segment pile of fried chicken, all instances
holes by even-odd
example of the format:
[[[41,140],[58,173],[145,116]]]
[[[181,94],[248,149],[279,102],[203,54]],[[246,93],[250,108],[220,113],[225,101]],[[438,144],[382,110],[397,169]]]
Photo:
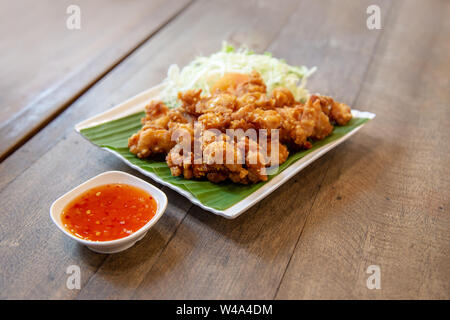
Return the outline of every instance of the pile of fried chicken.
[[[286,161],[290,151],[312,148],[312,141],[322,139],[331,134],[334,125],[346,125],[352,117],[350,106],[335,101],[330,97],[313,95],[304,103],[296,101],[291,91],[282,87],[275,88],[271,93],[267,93],[267,88],[259,73],[254,72],[250,74],[227,73],[210,89],[211,95],[202,95],[202,89],[195,89],[177,93],[181,103],[179,107],[170,109],[161,101],[153,100],[146,107],[146,115],[142,120],[143,127],[129,138],[129,150],[140,158],[146,158],[162,154],[166,156],[166,161],[174,177],[182,175],[185,179],[204,178],[216,183],[229,179],[236,183],[248,184],[268,180],[267,167],[281,164]],[[226,129],[258,130],[264,128],[269,141],[276,129],[279,141],[277,158],[270,157],[272,144],[269,142],[263,147],[247,135],[239,138],[227,136]],[[204,134],[199,145],[204,157],[200,163],[194,160],[194,151],[186,152],[186,143],[190,150],[194,150],[194,140],[195,123],[201,123],[203,130],[214,129],[220,135]],[[173,135],[176,130],[182,130],[190,135],[191,139],[186,139],[186,135],[178,135],[173,140]],[[234,159],[232,163],[225,161],[226,157]],[[214,161],[219,156],[223,161]]]

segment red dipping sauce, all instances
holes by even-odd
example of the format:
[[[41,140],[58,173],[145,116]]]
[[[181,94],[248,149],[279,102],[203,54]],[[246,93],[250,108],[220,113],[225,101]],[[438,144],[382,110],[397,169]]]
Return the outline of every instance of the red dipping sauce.
[[[155,199],[147,192],[139,188],[125,184],[107,184],[89,189],[70,202],[64,209],[61,215],[62,223],[67,230],[74,235],[84,240],[97,241],[107,241],[123,238],[137,231],[153,218],[156,212],[157,206]]]

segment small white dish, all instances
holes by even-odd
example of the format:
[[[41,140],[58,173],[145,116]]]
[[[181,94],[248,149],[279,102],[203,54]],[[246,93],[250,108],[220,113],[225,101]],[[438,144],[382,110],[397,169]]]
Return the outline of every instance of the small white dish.
[[[116,253],[127,249],[131,247],[145,236],[147,232],[160,218],[166,210],[168,200],[165,194],[161,190],[141,179],[127,173],[119,171],[109,171],[98,175],[81,184],[54,201],[50,208],[50,216],[52,220],[63,233],[92,250],[99,253]],[[108,241],[90,241],[79,238],[70,233],[63,225],[61,219],[61,212],[69,202],[84,192],[92,188],[111,183],[120,183],[134,186],[146,191],[156,200],[157,206],[157,211],[152,219],[140,229],[126,237],[120,239]]]

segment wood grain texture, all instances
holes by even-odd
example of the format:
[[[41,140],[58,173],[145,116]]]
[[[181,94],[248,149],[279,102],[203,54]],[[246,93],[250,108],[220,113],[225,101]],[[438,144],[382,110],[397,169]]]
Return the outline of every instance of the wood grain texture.
[[[73,1],[66,0],[62,1],[5,1],[0,1],[0,50],[2,54],[0,61],[1,76],[0,85],[0,160],[4,158],[72,102],[88,88],[187,5],[190,0],[172,1],[159,0],[153,1]],[[66,19],[70,16],[66,12],[68,5],[78,5],[81,12],[81,30],[69,30],[66,26]]]
[[[220,48],[223,38],[235,43],[239,41],[233,33],[251,33],[254,47],[263,50],[276,35],[278,29],[272,25],[259,29],[255,28],[261,15],[271,13],[273,24],[279,19],[281,28],[284,17],[288,17],[295,3],[279,9],[275,6],[261,7],[259,16],[249,19],[258,2],[248,2],[220,11],[226,1],[211,2],[206,1],[189,8],[157,34],[82,96],[70,107],[0,165],[2,189],[0,197],[8,208],[7,214],[1,216],[0,220],[6,220],[0,226],[2,237],[0,244],[0,253],[8,263],[1,273],[0,287],[8,298],[36,297],[43,296],[50,298],[71,298],[78,294],[65,288],[65,267],[81,259],[80,266],[83,272],[82,287],[90,288],[91,283],[97,283],[97,294],[112,297],[116,294],[125,297],[134,293],[124,288],[127,283],[132,289],[133,279],[139,283],[145,273],[129,266],[127,273],[112,274],[110,266],[116,263],[124,265],[135,248],[122,254],[115,255],[108,259],[105,268],[107,276],[115,277],[117,282],[111,282],[118,294],[110,289],[107,284],[98,284],[100,277],[89,280],[106,257],[90,253],[93,258],[80,257],[78,252],[88,250],[70,242],[53,226],[48,216],[48,208],[56,196],[65,192],[89,177],[109,169],[116,169],[135,173],[109,154],[102,152],[81,138],[73,129],[74,124],[88,117],[96,114],[160,82],[164,78],[170,63],[187,64],[196,54],[213,52]],[[169,231],[167,235],[155,228],[145,239],[153,243],[148,254],[136,251],[143,260],[142,268],[147,268],[152,262],[150,255],[156,257],[180,221],[192,205],[177,194],[170,203],[182,203],[170,207],[159,223]],[[78,157],[71,158],[69,163],[65,163],[64,157],[76,149],[77,153],[86,155],[90,160],[80,161]],[[38,234],[43,233],[53,238],[16,237],[18,232],[22,234]],[[31,255],[30,248],[51,247]],[[23,191],[34,188],[40,186],[40,193]],[[207,15],[202,10],[222,13],[213,16]],[[62,181],[53,183],[59,176],[64,177]],[[45,288],[47,278],[54,279]],[[41,277],[32,276],[37,272],[42,273]],[[70,168],[71,173],[64,173],[65,168]],[[60,245],[65,241],[70,247]],[[102,292],[102,285],[109,289]],[[188,36],[180,38],[181,32]],[[50,260],[53,266],[47,269]],[[198,23],[191,27],[193,20]],[[207,24],[215,27],[204,28]],[[138,261],[131,260],[132,266]],[[11,249],[10,242],[16,246]],[[54,137],[50,144],[49,137]]]
[[[238,299],[272,299],[275,295],[295,246],[321,185],[325,172],[323,168],[330,160],[330,156],[325,156],[274,192],[259,204],[235,220],[229,221],[210,215],[196,207],[192,207],[173,239],[137,290],[134,298],[142,299],[169,298],[185,299],[189,298]],[[311,88],[321,87],[321,93],[336,95],[344,101],[353,101],[364,76],[380,33],[372,33],[367,30],[364,19],[355,19],[368,5],[363,2],[338,1],[316,2],[308,2],[300,3],[274,41],[269,47],[269,51],[293,64],[315,65],[320,63],[320,69],[314,77]],[[187,252],[183,261],[179,261],[173,256],[173,252]],[[352,82],[343,81],[343,76],[347,71],[352,78]],[[317,24],[318,15],[323,23]],[[298,32],[298,30],[308,30],[308,32]],[[337,23],[334,17],[339,17]]]
[[[66,299],[183,298],[277,299],[318,298],[450,298],[449,282],[449,167],[449,138],[448,89],[449,22],[444,18],[450,11],[446,1],[398,1],[330,1],[283,1],[283,5],[269,1],[201,1],[195,2],[98,82],[62,113],[0,165],[0,199],[3,210],[0,216],[0,255],[3,261],[0,276],[0,298],[62,298]],[[142,241],[127,251],[109,256],[96,254],[70,240],[53,226],[48,216],[48,208],[55,198],[90,177],[107,170],[122,170],[143,177],[109,154],[89,144],[73,131],[74,123],[100,112],[161,81],[171,63],[185,64],[196,55],[216,51],[222,39],[248,44],[258,51],[268,50],[292,64],[318,65],[319,69],[308,84],[311,89],[350,103],[356,108],[377,113],[377,118],[353,138],[311,165],[264,200],[235,220],[227,220],[204,211],[168,189],[169,206],[166,213]],[[365,24],[367,5],[379,4],[382,11],[383,30],[368,31]],[[382,272],[382,290],[368,290],[365,286],[368,264],[380,264]],[[65,269],[72,264],[80,265],[82,274],[81,291],[67,289]]]
[[[448,299],[450,294],[450,218],[449,213],[450,186],[449,173],[450,150],[448,142],[450,140],[448,103],[450,99],[448,76],[450,72],[449,57],[450,31],[448,17],[450,6],[447,1],[429,1],[426,5],[420,1],[395,2],[392,14],[386,19],[382,38],[355,104],[363,106],[377,114],[375,121],[333,154],[324,166],[326,174],[277,295],[279,299],[307,298],[392,299]],[[381,269],[381,290],[368,290],[366,285],[368,265],[379,265]]]

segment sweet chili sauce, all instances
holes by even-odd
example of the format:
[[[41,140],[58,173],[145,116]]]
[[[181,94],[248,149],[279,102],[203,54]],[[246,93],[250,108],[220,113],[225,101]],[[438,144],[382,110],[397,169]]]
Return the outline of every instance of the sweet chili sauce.
[[[108,184],[96,187],[86,191],[70,202],[64,209],[61,216],[63,224],[68,231],[81,239],[95,241],[108,241],[123,238],[135,232],[145,225],[155,215],[157,207],[155,199],[145,191],[139,188],[125,184]]]

